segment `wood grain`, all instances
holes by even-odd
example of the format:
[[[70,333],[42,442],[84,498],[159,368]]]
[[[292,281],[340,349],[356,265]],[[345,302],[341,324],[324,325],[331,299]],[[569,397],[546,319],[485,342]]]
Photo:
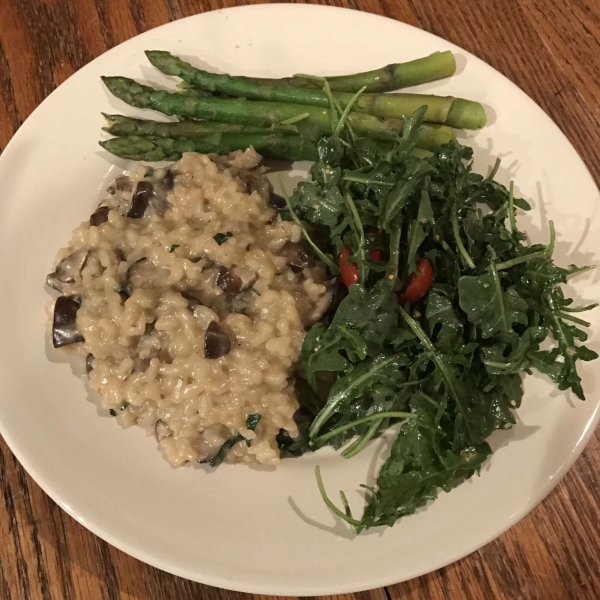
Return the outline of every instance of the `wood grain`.
[[[596,181],[600,182],[600,7],[599,0],[474,0],[457,3],[450,0],[339,0],[323,2],[389,16],[422,28],[459,45],[485,60],[525,90],[558,124],[583,157]],[[465,559],[429,575],[384,589],[336,597],[342,600],[430,599],[435,600],[527,600],[600,599],[600,437],[597,432],[579,460],[556,490],[527,517],[501,537]],[[203,598],[214,600],[250,600],[249,595],[220,590],[174,577],[137,561],[101,541],[60,510],[28,476],[0,438],[0,600],[189,600]],[[0,0],[0,150],[4,148],[21,123],[55,87],[78,69],[109,48],[141,32],[171,20],[209,10],[248,2],[205,0]]]

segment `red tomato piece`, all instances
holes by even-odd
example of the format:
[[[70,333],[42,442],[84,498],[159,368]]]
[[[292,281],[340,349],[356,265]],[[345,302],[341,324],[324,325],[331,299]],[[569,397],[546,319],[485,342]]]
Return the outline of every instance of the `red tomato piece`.
[[[359,273],[357,265],[354,263],[348,263],[348,259],[351,252],[350,248],[348,246],[344,246],[339,255],[339,267],[343,283],[349,288],[349,286],[357,282],[359,278]]]
[[[376,248],[374,248],[369,250],[369,255],[371,259],[375,262],[381,262],[383,258],[383,254],[381,250]]]
[[[425,258],[421,258],[416,263],[416,272],[410,274],[405,284],[402,289],[399,297],[401,305],[408,303],[413,304],[424,296],[431,286],[433,279],[433,270],[429,261]]]

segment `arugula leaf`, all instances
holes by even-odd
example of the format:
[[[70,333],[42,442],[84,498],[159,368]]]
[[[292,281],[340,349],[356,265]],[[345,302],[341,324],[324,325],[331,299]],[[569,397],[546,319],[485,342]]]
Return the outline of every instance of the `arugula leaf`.
[[[392,340],[398,330],[398,323],[399,307],[396,295],[389,288],[384,279],[380,279],[370,291],[357,284],[351,286],[348,294],[340,304],[331,323],[332,328],[341,325],[360,334],[367,347],[367,355],[372,356],[382,352],[386,341]]]
[[[344,210],[344,201],[340,190],[336,187],[325,189],[318,188],[316,184],[308,182],[301,182],[290,197],[290,201],[294,209],[298,212],[302,214],[303,218],[312,223],[317,224],[324,225],[334,230],[343,227],[347,224],[345,219]]]
[[[519,295],[514,286],[504,290],[501,284],[499,275],[491,265],[482,276],[464,276],[459,279],[457,284],[460,308],[467,314],[470,321],[480,328],[483,337],[488,338],[499,332],[510,332],[514,323],[527,323],[527,304]]]
[[[346,350],[349,342],[353,341],[338,327],[327,328],[321,323],[317,323],[311,329],[306,336],[301,352],[301,362],[304,373],[312,387],[316,388],[316,373],[324,371],[338,372],[346,370],[350,364],[340,351]],[[362,339],[359,343],[362,352]]]
[[[514,374],[529,368],[530,364],[528,356],[531,352],[537,351],[541,342],[547,337],[548,331],[545,327],[534,326],[527,329],[518,339],[516,348],[507,354],[507,348],[510,349],[510,345],[503,342],[482,348],[482,361],[488,373],[496,375],[509,375]]]
[[[457,314],[452,302],[446,297],[432,290],[428,295],[425,316],[428,333],[437,348],[444,352],[451,352],[456,346],[458,341],[462,339],[463,330],[463,326]]]
[[[380,393],[382,387],[392,387],[404,381],[407,377],[402,369],[406,364],[405,359],[397,354],[387,355],[381,354],[370,360],[362,361],[343,376],[338,378],[332,387],[326,404],[316,417],[311,426],[309,432],[310,437],[314,437],[318,434],[322,427],[335,413],[340,411],[358,397],[372,394],[375,387],[379,388]]]
[[[394,187],[385,198],[380,208],[380,213],[379,224],[380,228],[390,232],[398,225],[398,219],[402,210],[408,203],[412,196],[422,189],[427,176],[433,173],[433,168],[425,161],[420,159],[412,158],[408,163],[405,175]]]
[[[421,193],[417,217],[413,222],[409,235],[409,244],[410,244],[407,261],[408,271],[409,274],[416,271],[415,261],[417,252],[420,246],[427,237],[428,230],[434,225],[434,218],[429,195],[424,189]]]
[[[359,529],[383,525],[393,525],[398,518],[412,513],[425,502],[436,499],[439,487],[447,492],[451,491],[453,483],[458,476],[470,477],[482,464],[491,452],[485,444],[479,447],[466,447],[457,454],[444,447],[444,435],[439,427],[434,408],[427,409],[422,407],[416,411],[417,419],[406,421],[394,443],[389,457],[381,468],[377,482],[377,490],[371,493],[363,519]]]

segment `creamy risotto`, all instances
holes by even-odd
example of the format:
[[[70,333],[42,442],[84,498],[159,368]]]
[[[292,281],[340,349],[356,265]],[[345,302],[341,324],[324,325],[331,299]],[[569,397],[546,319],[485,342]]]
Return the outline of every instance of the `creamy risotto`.
[[[71,345],[85,356],[91,387],[100,394],[102,406],[124,427],[138,424],[155,436],[161,450],[172,465],[220,460],[274,464],[280,459],[276,438],[283,430],[293,438],[299,433],[293,416],[298,409],[293,374],[307,326],[320,319],[331,301],[333,289],[322,265],[316,262],[301,239],[300,227],[279,217],[283,199],[273,194],[258,156],[252,149],[222,157],[189,153],[167,170],[139,166],[131,174],[119,176],[107,190],[107,197],[88,220],[76,229],[68,246],[59,252],[54,272],[48,276],[48,285],[61,293],[53,310],[52,336],[55,347]]]

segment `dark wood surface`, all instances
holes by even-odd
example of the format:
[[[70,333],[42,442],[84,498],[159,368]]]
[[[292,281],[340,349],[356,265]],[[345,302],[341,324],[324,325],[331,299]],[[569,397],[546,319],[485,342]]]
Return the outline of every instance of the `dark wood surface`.
[[[474,53],[517,83],[552,117],[579,151],[598,183],[600,173],[600,0],[365,0],[337,0],[333,4],[389,16],[434,33]],[[486,547],[459,562],[424,577],[390,587],[342,597],[359,600],[419,599],[452,600],[504,599],[579,600],[600,598],[600,437],[597,431],[583,454],[555,491],[524,520]],[[23,470],[0,437],[0,600],[101,600],[187,600],[203,598],[218,600],[250,600],[249,595],[230,592],[186,581],[149,567],[104,543],[61,511]],[[0,0],[0,150],[4,148],[21,123],[58,84],[105,50],[137,34],[174,19],[242,2],[210,0]]]

